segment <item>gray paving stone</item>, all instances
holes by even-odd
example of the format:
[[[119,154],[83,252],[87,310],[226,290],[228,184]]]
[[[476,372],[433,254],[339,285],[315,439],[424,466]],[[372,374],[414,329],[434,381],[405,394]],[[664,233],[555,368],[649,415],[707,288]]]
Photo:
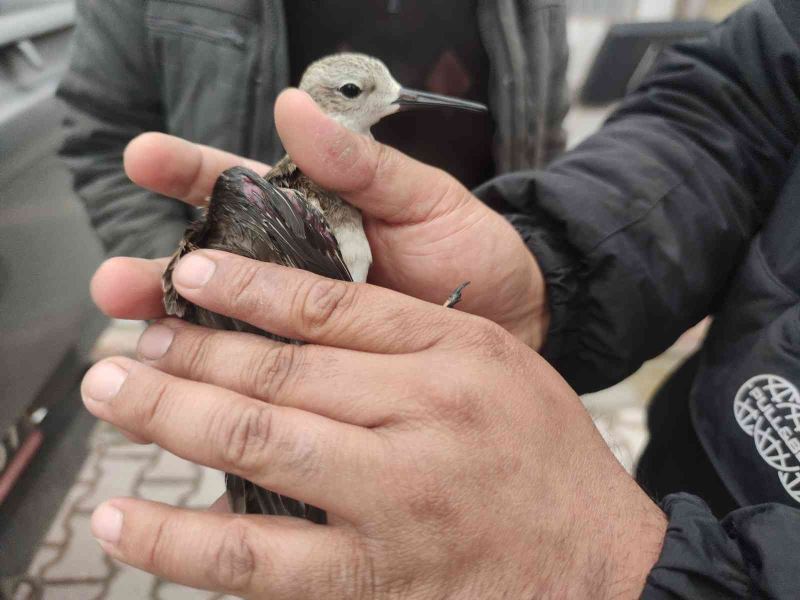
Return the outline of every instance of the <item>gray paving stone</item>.
[[[70,536],[63,555],[59,561],[44,570],[40,575],[46,580],[74,579],[79,580],[95,579],[102,580],[109,578],[112,571],[110,562],[106,559],[104,553],[92,536],[90,530],[90,519],[89,515],[73,514],[69,522]]]
[[[33,585],[28,582],[23,582],[18,585],[14,592],[13,600],[29,600],[35,597],[34,595],[35,591]]]
[[[629,448],[625,445],[624,440],[613,427],[613,422],[605,416],[594,418],[595,426],[614,455],[627,472],[631,473],[634,466],[634,459],[631,455]]]
[[[135,600],[151,598],[151,592],[156,585],[158,580],[152,575],[129,566],[119,564],[120,568],[111,581],[111,583],[104,597],[110,600]]]
[[[82,510],[91,510],[104,501],[117,496],[131,496],[138,479],[142,477],[144,470],[148,465],[149,459],[120,458],[114,457],[102,457],[99,463],[101,471],[101,476],[97,481],[92,492],[78,502],[78,507]]]
[[[194,481],[166,482],[149,482],[145,481],[136,488],[136,496],[149,500],[166,503],[175,506],[183,506],[186,500],[190,495],[195,485]]]
[[[42,569],[50,564],[58,556],[60,549],[59,547],[42,545],[38,550],[33,559],[28,569],[28,574],[35,576],[41,575]]]
[[[130,442],[124,445],[116,445],[106,448],[104,454],[109,457],[116,458],[134,457],[151,458],[158,454],[160,450],[158,447],[152,444],[135,444]]]
[[[92,351],[91,357],[92,361],[98,361],[106,357],[122,355],[134,357],[139,338],[145,327],[144,323],[137,321],[115,320],[100,337],[97,341]]]
[[[103,422],[99,422],[94,432],[90,441],[93,446],[103,446],[107,447],[120,446],[136,446],[125,437],[118,429],[107,423]]]
[[[97,465],[101,457],[98,453],[92,452],[87,458],[78,475],[76,481],[80,483],[93,483],[97,478]]]
[[[210,600],[218,598],[218,594],[212,592],[208,592],[171,583],[166,582],[161,584],[155,596],[158,600]]]
[[[636,460],[643,452],[649,437],[646,426],[646,412],[636,407],[631,407],[620,410],[616,415],[613,422],[614,430],[617,438],[623,442],[628,449],[633,459]]]
[[[103,583],[98,583],[94,584],[90,583],[81,583],[77,584],[51,584],[46,586],[41,600],[92,600],[101,596],[103,588]]]
[[[225,492],[224,477],[222,472],[212,469],[203,467],[200,473],[200,482],[197,490],[187,499],[186,506],[192,508],[197,508],[201,509],[209,507],[212,504]]]
[[[199,467],[183,459],[165,451],[161,451],[155,464],[147,468],[144,473],[145,480],[162,479],[185,479],[194,480],[199,477]]]

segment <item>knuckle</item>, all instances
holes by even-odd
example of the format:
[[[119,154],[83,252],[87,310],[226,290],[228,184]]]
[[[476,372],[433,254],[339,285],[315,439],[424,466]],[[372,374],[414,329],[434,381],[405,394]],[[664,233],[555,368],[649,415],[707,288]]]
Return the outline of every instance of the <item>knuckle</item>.
[[[259,273],[259,265],[251,261],[237,261],[232,262],[233,265],[227,276],[225,284],[225,297],[229,298],[230,304],[234,308],[237,313],[249,313],[258,310],[258,304],[261,296],[253,289]]]
[[[454,486],[463,485],[459,480],[469,476],[462,471],[450,472],[443,476],[441,470],[430,468],[431,458],[418,452],[411,452],[403,457],[399,457],[393,464],[394,468],[392,472],[387,474],[387,484],[393,488],[408,522],[430,530],[437,529],[447,530],[451,527],[464,525],[459,521],[463,518],[462,503],[458,496],[453,494]]]
[[[381,174],[391,157],[391,153],[387,146],[365,138],[360,135],[350,139],[355,146],[348,147],[348,155],[340,155],[347,160],[340,164],[341,171],[349,176],[352,183],[350,191],[355,192],[363,192],[373,186],[376,181],[380,181]]]
[[[157,527],[151,541],[150,547],[145,560],[145,568],[150,571],[156,571],[164,568],[167,564],[170,555],[169,548],[169,543],[170,537],[167,533],[167,523],[166,519],[162,518]]]
[[[248,526],[244,520],[237,519],[228,524],[222,534],[218,546],[213,553],[213,560],[209,561],[211,571],[210,576],[219,589],[235,592],[245,592],[249,590],[255,573],[256,562]]]
[[[244,375],[244,381],[250,380],[254,382],[253,396],[260,399],[273,402],[285,393],[293,374],[302,370],[297,367],[301,347],[293,344],[284,344],[272,347],[262,352],[254,353],[253,357],[245,367],[247,371]]]
[[[430,197],[435,200],[427,205],[427,211],[423,214],[415,216],[420,220],[425,221],[431,219],[438,213],[458,203],[458,199],[463,197],[464,188],[456,179],[443,173],[443,176],[437,179],[434,189],[430,190]]]
[[[154,385],[151,391],[148,395],[148,400],[142,404],[142,413],[140,421],[142,428],[145,432],[151,433],[157,430],[163,422],[169,422],[169,410],[172,387],[171,382],[167,379],[162,379]]]
[[[458,513],[457,506],[457,501],[453,496],[449,487],[439,482],[430,482],[429,486],[418,489],[411,493],[407,499],[407,507],[413,522],[431,524],[443,528],[449,528],[457,518]]]
[[[314,427],[297,431],[294,435],[285,435],[275,442],[276,463],[285,476],[289,474],[292,481],[307,481],[313,479],[321,470],[324,451],[319,433]],[[324,448],[333,453],[337,447],[334,439]]]
[[[347,172],[351,169],[362,159],[360,149],[360,142],[357,137],[352,135],[349,132],[343,131],[327,144],[322,147],[329,165],[337,169],[338,171]]]
[[[312,334],[329,329],[354,303],[355,287],[338,281],[320,278],[316,280],[299,293],[297,299],[297,309],[301,326]]]
[[[433,395],[430,405],[434,415],[446,423],[450,423],[459,429],[474,428],[482,419],[484,415],[483,406],[474,390],[470,389],[464,389],[464,386],[457,386],[446,391]]]
[[[217,436],[211,439],[220,439],[219,449],[221,462],[226,470],[248,473],[253,472],[261,467],[267,447],[270,443],[272,422],[272,410],[266,405],[256,405],[245,409],[243,413],[231,412],[228,408],[220,409],[215,420],[219,425],[211,425],[218,430]]]
[[[482,319],[475,324],[472,330],[473,334],[471,337],[470,343],[486,358],[498,361],[504,360],[508,355],[511,349],[510,334],[500,326],[488,320]]]
[[[208,191],[202,175],[209,169],[207,152],[201,151],[197,153],[199,156],[195,164],[195,168],[191,174],[187,173],[186,176],[187,178],[184,183],[184,192],[177,198],[187,198],[191,200],[196,200],[201,201],[208,197]]]
[[[354,536],[343,535],[331,544],[331,549],[326,565],[327,570],[326,581],[329,593],[349,598],[377,598],[379,592],[375,570],[375,566],[370,554],[364,543]],[[343,578],[343,571],[347,575]]]
[[[370,169],[372,177],[371,183],[382,180],[396,168],[399,154],[389,146],[377,142],[374,147],[374,151],[371,153],[374,158]]]
[[[188,338],[185,343],[186,345],[185,350],[180,353],[180,357],[185,357],[187,371],[193,378],[199,375],[206,373],[212,364],[211,357],[211,348],[210,339],[212,334],[204,332],[194,331]]]
[[[472,380],[465,382],[458,369],[447,371],[445,366],[437,370],[440,375],[418,388],[422,401],[417,401],[415,411],[422,419],[431,423],[440,423],[448,429],[460,432],[471,431],[481,432],[489,414],[481,386]],[[448,365],[449,354],[440,355],[431,359],[437,364]]]

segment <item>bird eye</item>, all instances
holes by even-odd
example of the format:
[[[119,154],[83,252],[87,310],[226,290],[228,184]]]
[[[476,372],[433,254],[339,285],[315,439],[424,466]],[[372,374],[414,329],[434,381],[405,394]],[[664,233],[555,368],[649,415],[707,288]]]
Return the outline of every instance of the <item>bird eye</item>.
[[[361,94],[362,90],[356,85],[352,83],[348,83],[340,87],[339,90],[344,96],[351,99],[355,98]]]

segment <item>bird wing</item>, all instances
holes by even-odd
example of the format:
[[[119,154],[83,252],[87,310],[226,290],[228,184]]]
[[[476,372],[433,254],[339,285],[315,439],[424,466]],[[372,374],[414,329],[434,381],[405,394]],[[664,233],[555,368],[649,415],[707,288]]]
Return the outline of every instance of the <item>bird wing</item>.
[[[171,257],[167,267],[162,275],[163,302],[167,314],[182,318],[186,316],[189,305],[177,292],[172,282],[172,273],[179,260],[185,255],[204,246],[203,242],[207,234],[208,224],[204,215],[190,224],[185,231],[178,247]]]
[[[339,249],[338,243],[321,211],[308,201],[305,193],[301,190],[273,185],[251,170],[243,167],[235,167],[227,170],[218,178],[208,206],[197,220],[188,227],[162,278],[165,308],[167,313],[208,327],[257,333],[261,332],[245,323],[193,306],[179,295],[172,284],[172,273],[180,258],[196,249],[206,248],[223,250],[251,258],[306,270],[325,277],[352,282],[352,277]]]
[[[341,254],[338,243],[322,211],[308,201],[305,190],[276,186],[242,166],[226,171],[231,178],[240,178],[241,191],[249,204],[258,208],[262,215],[261,223],[277,257],[270,261],[305,270],[333,279],[352,281],[352,276]]]
[[[255,333],[288,343],[301,343],[259,330],[247,323],[206,310],[187,301],[178,294],[172,283],[172,273],[179,260],[188,253],[203,248],[224,250],[255,259],[307,270],[329,278],[352,281],[352,277],[343,259],[337,242],[322,212],[310,202],[302,189],[275,186],[249,169],[238,167],[226,171],[218,178],[207,208],[200,217],[188,227],[163,276],[164,303],[167,313],[181,317],[190,322],[218,329]],[[232,509],[238,513],[256,513],[302,517],[317,523],[326,523],[326,515],[323,510],[261,488],[235,475],[226,474],[226,486]]]

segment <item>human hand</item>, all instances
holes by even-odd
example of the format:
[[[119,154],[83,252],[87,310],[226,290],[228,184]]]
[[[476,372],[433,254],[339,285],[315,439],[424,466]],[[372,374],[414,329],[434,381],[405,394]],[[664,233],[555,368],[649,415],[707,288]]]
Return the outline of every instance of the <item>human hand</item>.
[[[254,598],[637,598],[659,553],[665,529],[664,516],[613,458],[573,391],[545,361],[498,326],[482,318],[438,307],[379,287],[328,280],[308,273],[214,251],[198,251],[183,258],[173,277],[179,292],[195,304],[308,345],[287,345],[249,334],[209,330],[172,319],[151,326],[140,341],[139,360],[109,358],[90,370],[81,387],[87,408],[96,416],[187,459],[239,475],[262,486],[326,509],[331,521],[325,526],[291,518],[197,512],[134,499],[114,499],[96,509],[92,530],[112,557],[179,583]],[[131,262],[127,273],[109,268],[97,274],[94,284],[98,294],[132,281],[144,288],[157,285],[159,271],[149,262]]]
[[[501,216],[485,206],[455,179],[442,171],[417,162],[395,150],[343,128],[323,114],[309,96],[295,89],[281,94],[276,105],[276,125],[287,150],[302,170],[323,187],[334,191],[362,210],[374,260],[369,277],[370,282],[439,304],[445,301],[456,286],[466,281],[472,282],[459,309],[494,320],[533,348],[540,348],[548,323],[543,277],[535,260],[512,226]],[[125,153],[125,168],[132,181],[151,190],[198,205],[204,202],[221,170],[243,162],[235,156],[159,134],[145,134],[132,141]],[[248,167],[265,174],[267,166],[248,160]]]

